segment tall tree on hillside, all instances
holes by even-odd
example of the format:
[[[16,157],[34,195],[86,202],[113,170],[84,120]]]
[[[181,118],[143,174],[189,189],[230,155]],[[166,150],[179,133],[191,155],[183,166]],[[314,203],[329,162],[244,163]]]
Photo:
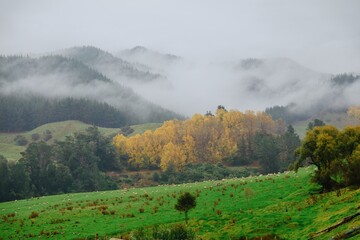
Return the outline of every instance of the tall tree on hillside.
[[[255,136],[254,140],[256,151],[257,156],[260,162],[262,169],[263,173],[271,173],[279,171],[279,150],[277,140],[273,135],[267,134],[259,133]]]
[[[0,202],[8,200],[10,200],[9,192],[10,188],[10,175],[9,171],[8,162],[6,158],[1,155],[0,156]]]
[[[45,185],[47,181],[46,179],[47,175],[46,173],[48,165],[52,162],[51,153],[51,146],[42,141],[38,143],[31,143],[27,149],[22,153],[22,157],[19,161],[25,165],[27,174],[29,175],[32,185],[32,191],[33,191],[39,194],[46,194],[46,187]]]
[[[11,196],[11,200],[14,199],[19,199],[26,198],[33,195],[33,193],[31,190],[31,180],[27,171],[25,163],[24,163],[20,161],[16,162],[9,162],[10,179],[10,183],[9,192]]]
[[[94,143],[95,150],[95,154],[99,159],[98,166],[101,171],[105,171],[116,170],[119,168],[118,163],[116,160],[115,151],[115,149],[110,138],[103,136],[95,125],[91,127],[87,128],[85,133],[83,137],[84,137],[86,141],[90,143]]]
[[[176,170],[181,171],[184,167],[186,163],[186,157],[185,153],[181,147],[170,142],[171,143],[169,143],[165,145],[161,155],[161,159],[160,166],[163,170],[166,170],[170,165],[174,165],[176,169]]]
[[[299,137],[295,132],[294,128],[290,125],[289,125],[285,134],[281,135],[278,140],[279,140],[279,148],[280,152],[279,157],[280,162],[279,162],[281,170],[286,170],[291,164],[295,162],[296,159],[294,154],[296,149],[300,146],[301,142]]]

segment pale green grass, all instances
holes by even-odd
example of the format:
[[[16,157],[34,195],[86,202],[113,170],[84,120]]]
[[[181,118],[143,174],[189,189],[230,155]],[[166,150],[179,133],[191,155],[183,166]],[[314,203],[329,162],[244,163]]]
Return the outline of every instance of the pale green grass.
[[[297,134],[299,135],[300,139],[303,139],[305,137],[307,129],[308,121],[300,121],[302,122],[297,122],[293,124],[294,129]]]
[[[163,124],[161,123],[146,123],[148,124],[133,125],[130,127],[134,129],[134,132],[129,136],[133,136],[137,134],[141,134],[145,132],[147,130],[155,131],[158,128]]]
[[[13,145],[14,144],[0,143],[0,155],[3,155],[7,160],[12,161],[16,161],[21,158],[21,152],[25,151],[26,147]]]

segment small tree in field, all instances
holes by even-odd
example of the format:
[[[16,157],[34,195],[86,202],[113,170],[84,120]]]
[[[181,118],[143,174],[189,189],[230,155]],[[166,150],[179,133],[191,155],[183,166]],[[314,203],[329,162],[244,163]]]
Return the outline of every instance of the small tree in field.
[[[181,212],[185,212],[185,217],[186,225],[188,222],[188,211],[193,208],[196,207],[196,197],[192,195],[188,192],[183,193],[178,199],[176,206],[175,204],[175,209]]]

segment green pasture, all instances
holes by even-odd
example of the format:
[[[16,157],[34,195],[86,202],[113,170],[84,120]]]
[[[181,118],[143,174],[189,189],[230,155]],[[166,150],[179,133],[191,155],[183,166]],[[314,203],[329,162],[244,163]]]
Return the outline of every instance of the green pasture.
[[[131,236],[130,232],[141,228],[148,229],[157,224],[171,224],[184,222],[184,215],[173,209],[177,199],[182,192],[188,191],[197,196],[197,207],[189,212],[190,219],[188,227],[194,230],[199,239],[238,239],[243,236],[252,237],[264,236],[272,234],[285,239],[308,239],[311,234],[322,230],[340,221],[345,217],[358,212],[360,207],[360,189],[354,190],[344,189],[339,192],[333,192],[322,194],[311,194],[316,190],[317,186],[310,184],[311,168],[302,169],[297,173],[292,172],[272,175],[175,185],[166,185],[154,187],[125,189],[113,191],[79,193],[50,196],[10,202],[0,203],[0,239],[46,238],[73,239],[95,238],[96,234],[100,237],[119,236]],[[339,233],[360,225],[359,216],[350,222],[315,239],[327,239]]]

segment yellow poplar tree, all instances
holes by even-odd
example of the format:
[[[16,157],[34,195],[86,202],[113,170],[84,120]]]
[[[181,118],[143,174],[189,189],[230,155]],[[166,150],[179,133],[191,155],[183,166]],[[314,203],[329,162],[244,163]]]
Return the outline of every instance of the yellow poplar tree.
[[[161,158],[160,167],[164,170],[168,169],[171,164],[173,164],[178,171],[182,170],[186,163],[186,156],[183,150],[180,146],[176,145],[171,142],[169,142],[169,143],[165,145],[161,154]]]
[[[127,138],[126,136],[125,138],[125,136],[121,134],[117,134],[113,139],[113,144],[117,150],[119,154],[123,154],[127,152],[126,146]]]

